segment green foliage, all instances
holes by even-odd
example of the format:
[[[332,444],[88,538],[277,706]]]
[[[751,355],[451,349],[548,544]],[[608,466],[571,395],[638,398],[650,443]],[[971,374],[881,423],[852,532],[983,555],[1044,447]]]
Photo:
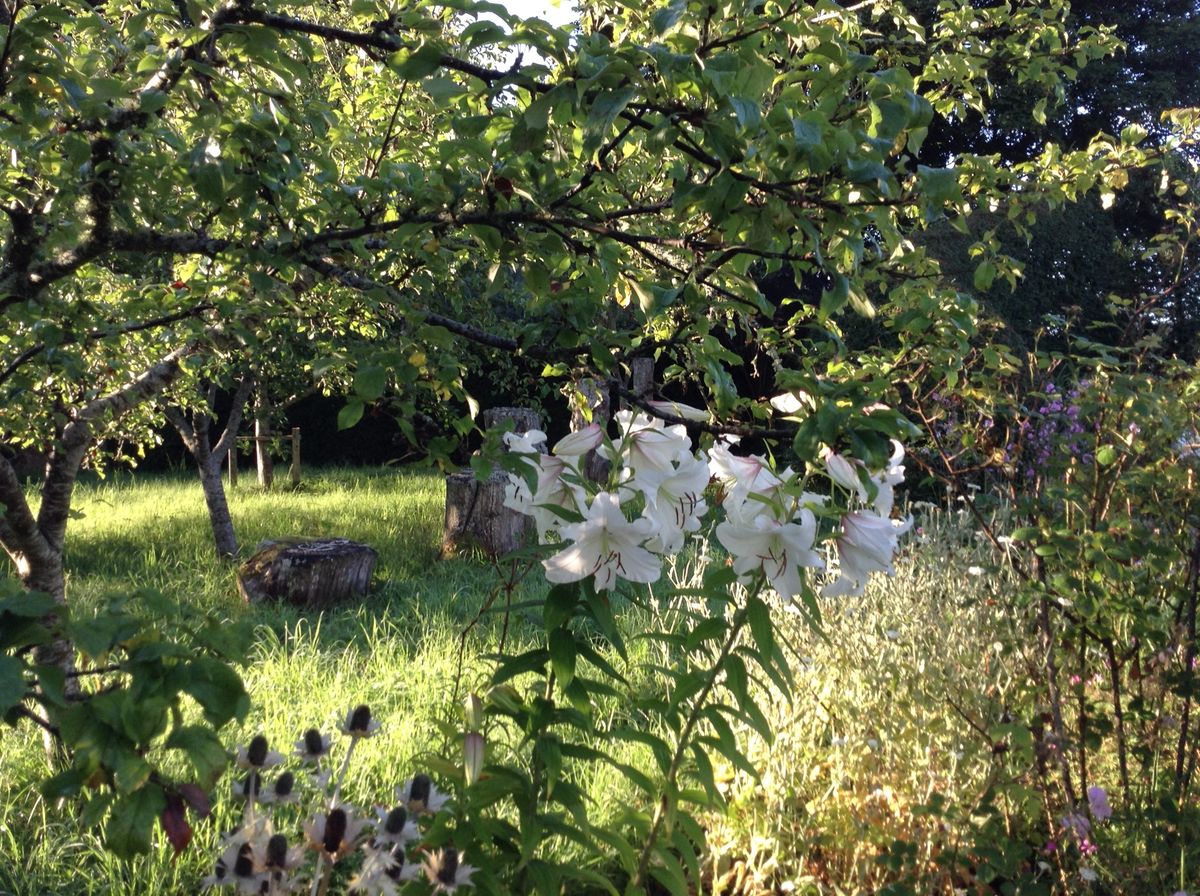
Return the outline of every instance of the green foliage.
[[[187,821],[168,829],[165,811],[169,801],[186,801],[199,816],[208,815],[207,792],[223,772],[228,757],[215,733],[232,721],[245,718],[250,700],[232,663],[240,662],[248,646],[248,630],[214,614],[190,610],[148,588],[110,603],[94,614],[58,611],[49,597],[19,590],[6,578],[0,606],[0,704],[5,722],[15,728],[36,722],[68,760],[40,785],[44,798],[78,804],[84,825],[103,827],[106,847],[122,857],[150,851],[153,828],[160,819],[175,848],[184,849],[191,835]],[[74,640],[82,660],[71,676],[82,682],[76,694],[58,667],[35,663],[31,649],[65,636]],[[207,724],[200,726],[186,721],[198,708]],[[181,759],[191,768],[184,774]]]

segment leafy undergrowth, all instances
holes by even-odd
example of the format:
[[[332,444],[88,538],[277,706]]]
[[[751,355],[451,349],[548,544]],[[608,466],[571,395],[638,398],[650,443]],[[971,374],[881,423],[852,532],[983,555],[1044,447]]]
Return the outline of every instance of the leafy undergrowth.
[[[352,705],[368,703],[384,728],[362,746],[345,787],[349,799],[366,805],[386,799],[398,782],[427,766],[434,754],[451,754],[456,697],[484,686],[487,671],[478,658],[505,646],[518,651],[534,631],[520,608],[510,618],[480,609],[502,605],[499,571],[478,558],[438,559],[443,495],[441,479],[433,473],[390,470],[335,470],[322,473],[297,492],[236,489],[230,504],[245,550],[262,539],[287,535],[340,535],[371,544],[381,552],[375,593],[359,605],[318,615],[273,606],[242,607],[230,571],[215,564],[198,486],[186,477],[120,477],[81,487],[68,552],[71,600],[89,607],[141,585],[250,621],[258,627],[253,657],[244,674],[255,707],[238,740],[263,732],[277,749],[286,749],[313,724],[330,731]],[[903,873],[937,879],[937,854],[961,846],[945,812],[928,809],[934,800],[973,809],[993,768],[991,745],[975,728],[993,725],[1005,699],[1007,624],[991,594],[997,579],[968,573],[979,554],[946,527],[930,529],[893,579],[878,583],[864,599],[828,604],[824,637],[799,620],[780,629],[788,637],[798,684],[791,703],[775,700],[777,740],[755,748],[764,773],[761,783],[719,767],[731,811],[710,821],[709,885],[718,892],[867,892]],[[228,800],[220,799],[215,817],[198,830],[191,848],[174,860],[166,844],[132,862],[107,855],[97,833],[79,830],[69,807],[49,806],[32,787],[42,761],[37,742],[10,732],[0,739],[0,893],[192,893],[211,868],[219,832],[235,823]],[[599,819],[627,807],[628,788],[616,774],[591,768],[583,785]],[[628,609],[622,626],[629,632],[647,631],[646,609]],[[517,607],[541,596],[534,576],[510,596]],[[924,853],[895,855],[895,840],[923,844]]]

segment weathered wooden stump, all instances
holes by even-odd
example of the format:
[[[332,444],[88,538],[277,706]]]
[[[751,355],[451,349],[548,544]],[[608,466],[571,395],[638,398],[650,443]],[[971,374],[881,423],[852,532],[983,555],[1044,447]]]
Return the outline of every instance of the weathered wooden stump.
[[[484,410],[481,414],[483,426],[485,430],[503,427],[508,422],[512,423],[511,432],[522,434],[531,430],[541,430],[540,415],[533,409],[518,407],[497,407]]]
[[[478,482],[472,470],[463,470],[446,476],[446,496],[442,551],[443,558],[467,549],[477,548],[493,559],[524,546],[533,538],[534,528],[533,518],[504,506],[505,491],[510,479],[503,470],[493,470],[487,480]],[[541,428],[540,418],[536,411],[527,408],[499,407],[483,411],[484,428],[495,428],[511,422],[511,431],[521,433]]]
[[[446,501],[442,555],[448,556],[466,549],[478,548],[492,559],[524,546],[533,527],[532,518],[504,506],[505,490],[509,480],[506,472],[494,470],[486,481],[479,482],[472,471],[466,470],[446,476]]]
[[[378,554],[369,546],[342,538],[317,539],[313,538],[284,538],[261,543],[254,555],[241,564],[238,573],[238,590],[246,602],[267,600],[280,601],[304,608],[320,610],[365,595],[368,591]]]

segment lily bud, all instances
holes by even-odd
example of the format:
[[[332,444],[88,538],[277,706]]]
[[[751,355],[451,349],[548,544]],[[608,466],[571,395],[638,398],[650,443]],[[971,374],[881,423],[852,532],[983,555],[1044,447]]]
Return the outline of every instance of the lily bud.
[[[469,787],[479,780],[483,766],[485,754],[485,740],[482,734],[473,731],[467,733],[464,738],[464,766],[466,782]]]
[[[482,729],[483,725],[483,703],[480,697],[475,694],[470,694],[464,700],[463,704],[465,721],[467,729],[471,731],[478,731]]]

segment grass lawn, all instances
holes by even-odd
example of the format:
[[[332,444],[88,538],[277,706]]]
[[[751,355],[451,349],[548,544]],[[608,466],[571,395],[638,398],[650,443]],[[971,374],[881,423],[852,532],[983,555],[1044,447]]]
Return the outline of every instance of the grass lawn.
[[[371,544],[380,552],[376,591],[359,605],[317,615],[274,606],[242,606],[231,570],[216,563],[198,483],[191,476],[119,476],[80,485],[68,539],[69,597],[78,606],[92,606],[143,585],[257,625],[253,658],[243,674],[255,705],[244,729],[230,734],[241,744],[261,730],[283,752],[311,725],[329,730],[357,703],[367,702],[384,726],[380,736],[364,742],[347,782],[347,796],[363,805],[386,799],[395,785],[422,767],[422,757],[445,746],[445,723],[458,717],[453,692],[463,650],[462,690],[483,690],[489,672],[480,657],[496,651],[503,635],[515,650],[535,632],[517,610],[505,630],[502,613],[488,613],[462,635],[501,584],[501,572],[478,558],[439,559],[443,498],[442,477],[421,469],[342,469],[311,475],[301,492],[265,492],[244,485],[229,496],[244,554],[263,538],[291,535],[343,536]],[[845,893],[875,886],[882,872],[875,858],[883,843],[920,832],[919,806],[933,791],[953,797],[977,787],[987,769],[959,713],[985,713],[1002,701],[1005,682],[994,659],[1007,643],[1006,622],[986,599],[994,584],[966,573],[978,551],[945,514],[927,526],[921,564],[910,563],[859,602],[830,605],[824,639],[798,623],[785,627],[799,682],[793,701],[773,701],[778,739],[756,747],[765,774],[758,784],[731,769],[721,769],[732,811],[709,825],[711,881],[749,893],[791,882],[796,892],[824,892],[834,881]],[[77,829],[70,807],[47,806],[30,784],[43,768],[38,739],[24,728],[0,734],[0,894],[191,893],[211,869],[218,832],[234,818],[225,800],[185,854],[173,862],[166,847],[130,863],[106,855],[97,833]],[[618,776],[590,766],[581,784],[594,799],[597,818],[620,808],[629,792]],[[517,605],[544,594],[544,583],[533,574],[512,595]],[[646,628],[645,610],[628,610],[621,624],[630,634]]]

